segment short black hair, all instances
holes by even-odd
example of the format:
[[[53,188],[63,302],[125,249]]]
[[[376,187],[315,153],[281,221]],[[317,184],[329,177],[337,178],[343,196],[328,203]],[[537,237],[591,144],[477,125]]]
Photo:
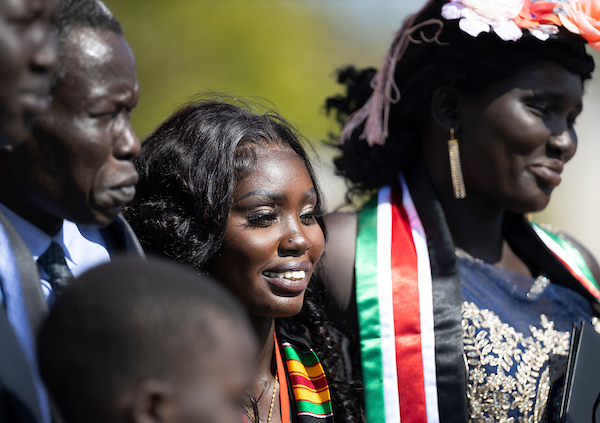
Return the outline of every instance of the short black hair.
[[[53,78],[52,91],[64,76],[66,72],[64,67],[65,57],[63,49],[65,42],[69,35],[74,29],[87,28],[111,31],[118,35],[123,35],[121,26],[119,22],[105,4],[100,0],[60,0],[55,15],[54,25],[59,47],[59,60],[58,67]]]
[[[171,380],[185,370],[181,364],[215,349],[218,345],[219,328],[216,322],[227,321],[248,325],[245,312],[240,304],[218,284],[206,276],[199,276],[191,269],[157,258],[147,261],[129,256],[119,258],[88,271],[66,288],[55,304],[41,330],[38,345],[38,358],[41,375],[66,422],[93,421],[110,421],[110,407],[119,391],[149,378]]]

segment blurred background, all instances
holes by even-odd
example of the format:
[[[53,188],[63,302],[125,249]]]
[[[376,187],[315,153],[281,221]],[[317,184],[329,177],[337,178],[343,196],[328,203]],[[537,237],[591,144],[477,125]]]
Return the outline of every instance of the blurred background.
[[[326,197],[328,207],[331,211],[344,203],[345,184],[334,172],[331,163],[336,150],[323,144],[329,134],[339,129],[332,119],[326,116],[323,106],[325,97],[341,91],[335,80],[335,70],[349,64],[378,67],[393,34],[406,15],[417,10],[423,4],[419,0],[103,0],[122,23],[126,37],[136,56],[141,87],[141,101],[132,118],[132,123],[141,140],[173,111],[195,94],[212,90],[270,103],[299,129],[316,149],[315,162]],[[600,82],[593,81],[587,85],[584,111],[578,120],[579,147],[577,155],[565,168],[561,185],[555,190],[549,208],[534,217],[536,221],[553,225],[570,233],[588,247],[600,260],[600,223],[597,218],[600,208],[600,143],[596,140],[600,113]],[[596,62],[600,67],[600,58],[596,56]]]

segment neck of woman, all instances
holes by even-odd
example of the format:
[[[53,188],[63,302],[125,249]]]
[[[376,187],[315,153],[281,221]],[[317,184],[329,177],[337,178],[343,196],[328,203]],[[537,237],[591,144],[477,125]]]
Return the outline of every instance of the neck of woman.
[[[447,194],[437,190],[444,214],[456,248],[462,250],[472,256],[499,267],[528,276],[532,274],[528,266],[516,254],[509,246],[503,235],[503,222],[505,210],[492,203],[487,199],[472,195],[462,200],[455,199],[450,189]]]
[[[249,392],[254,398],[259,398],[264,388],[266,382],[272,383],[275,378],[276,370],[274,333],[275,329],[275,318],[269,318],[252,316],[251,320],[257,335],[259,341],[259,345],[261,349],[256,365],[256,373],[255,382]]]
[[[502,230],[504,210],[496,207],[491,207],[480,199],[468,195],[464,200],[456,200],[450,192],[450,195],[441,195],[440,200],[455,246],[473,256],[491,264],[498,263],[502,259],[503,236]]]

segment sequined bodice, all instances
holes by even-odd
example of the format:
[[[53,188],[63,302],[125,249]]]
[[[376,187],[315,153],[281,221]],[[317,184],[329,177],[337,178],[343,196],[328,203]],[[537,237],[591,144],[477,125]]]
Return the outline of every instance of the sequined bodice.
[[[468,369],[468,384],[467,388],[472,422],[498,422],[517,423],[541,422],[547,405],[551,388],[564,372],[564,364],[568,355],[571,328],[574,322],[584,320],[592,322],[592,309],[588,301],[574,291],[540,278],[536,279],[507,271],[468,257],[459,257],[462,281],[463,311],[462,321],[465,363]]]

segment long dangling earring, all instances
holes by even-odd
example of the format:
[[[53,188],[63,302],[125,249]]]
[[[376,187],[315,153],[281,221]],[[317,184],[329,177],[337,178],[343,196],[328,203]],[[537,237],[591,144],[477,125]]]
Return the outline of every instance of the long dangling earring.
[[[463,176],[461,165],[459,147],[458,142],[455,138],[454,133],[454,128],[450,128],[450,140],[448,140],[448,145],[451,175],[454,197],[457,199],[464,199],[466,196],[466,191]]]

